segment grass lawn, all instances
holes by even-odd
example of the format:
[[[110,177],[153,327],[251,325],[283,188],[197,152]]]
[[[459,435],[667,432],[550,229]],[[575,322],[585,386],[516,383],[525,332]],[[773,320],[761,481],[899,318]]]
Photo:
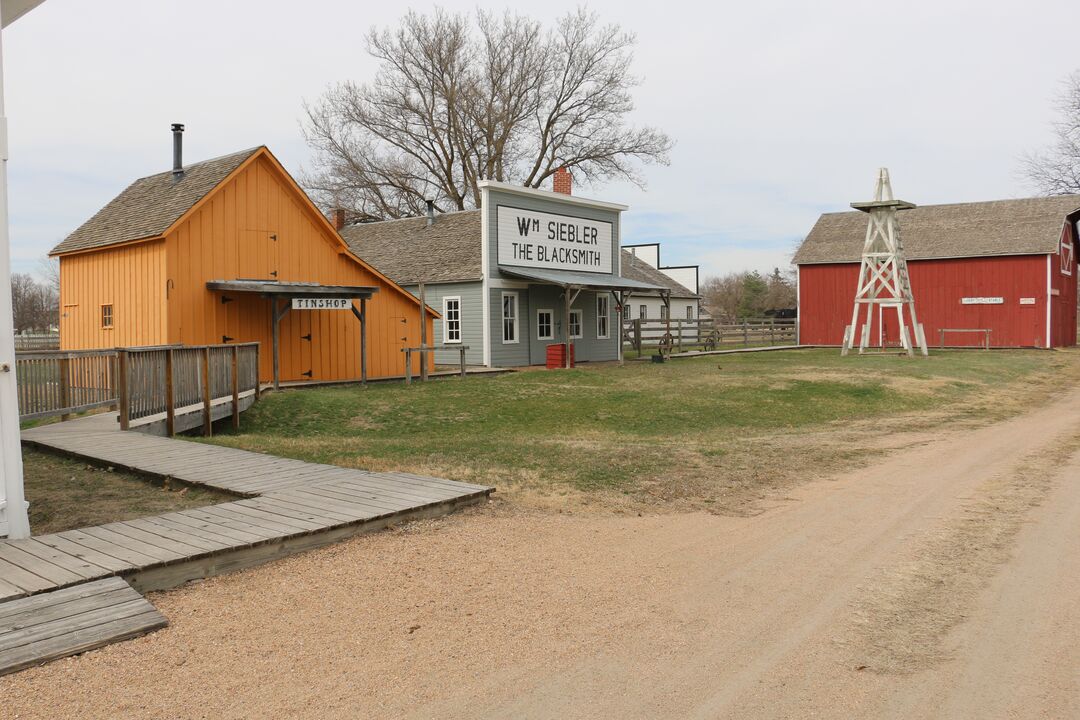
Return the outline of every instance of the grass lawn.
[[[24,447],[23,454],[26,498],[30,501],[30,524],[33,535],[39,535],[208,505],[235,499],[222,493],[202,489],[182,487],[166,488],[140,476],[96,467],[77,460]]]
[[[603,497],[742,512],[765,492],[860,459],[871,446],[899,443],[869,421],[888,416],[887,430],[909,430],[911,435],[960,422],[980,422],[1010,414],[1056,388],[1063,377],[1080,379],[1080,353],[1028,351],[935,353],[927,359],[892,356],[841,358],[836,350],[800,350],[674,360],[661,365],[642,362],[554,371],[537,370],[492,377],[444,380],[406,387],[396,384],[293,390],[271,394],[242,415],[241,432],[217,435],[212,442],[309,460],[376,470],[399,469],[494,485],[502,492],[546,496]]]

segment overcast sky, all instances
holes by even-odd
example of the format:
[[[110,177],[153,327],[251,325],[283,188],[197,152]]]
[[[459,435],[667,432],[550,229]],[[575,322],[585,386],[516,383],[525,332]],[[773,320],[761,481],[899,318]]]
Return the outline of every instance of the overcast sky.
[[[1032,194],[1017,171],[1020,154],[1048,143],[1053,101],[1063,77],[1080,66],[1074,30],[1080,23],[1080,2],[902,2],[730,3],[622,2],[589,3],[602,18],[637,34],[637,122],[659,126],[677,141],[670,167],[646,169],[647,190],[619,184],[579,190],[581,194],[631,205],[623,230],[624,244],[660,241],[665,264],[701,264],[704,275],[784,265],[819,213],[846,208],[850,201],[870,199],[878,166],[889,166],[897,196],[919,204],[998,199]],[[194,161],[265,143],[294,175],[311,161],[298,126],[303,98],[315,99],[331,82],[371,79],[376,64],[366,55],[362,38],[368,27],[394,24],[402,11],[399,3],[248,0],[202,2],[49,0],[4,32],[4,65],[10,144],[10,204],[14,270],[33,272],[46,252],[136,178],[171,168],[170,122],[186,122],[185,160]],[[550,0],[527,10],[547,21],[578,5]],[[446,2],[443,7],[472,11],[476,2]]]

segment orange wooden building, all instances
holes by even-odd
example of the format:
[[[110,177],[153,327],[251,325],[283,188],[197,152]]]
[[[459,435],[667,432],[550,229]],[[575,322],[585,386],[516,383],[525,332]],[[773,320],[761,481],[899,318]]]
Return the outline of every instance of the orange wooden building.
[[[333,226],[265,146],[185,166],[180,162],[180,126],[174,126],[174,170],[137,180],[50,252],[60,260],[60,332],[62,349],[91,349],[175,344],[196,345],[259,341],[261,381],[274,379],[274,330],[279,334],[281,381],[322,381],[399,376],[405,374],[403,347],[420,345],[420,307],[418,299],[352,253]],[[433,310],[425,308],[428,338],[432,337]],[[298,309],[329,306],[339,309]]]

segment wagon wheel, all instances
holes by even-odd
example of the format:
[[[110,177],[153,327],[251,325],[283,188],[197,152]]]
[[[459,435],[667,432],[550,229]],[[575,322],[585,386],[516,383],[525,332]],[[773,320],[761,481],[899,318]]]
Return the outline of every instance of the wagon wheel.
[[[666,332],[660,339],[658,348],[660,355],[670,355],[674,344],[674,338],[670,332]]]
[[[713,329],[707,333],[704,339],[703,347],[705,351],[717,350],[719,341],[719,334],[717,330]]]

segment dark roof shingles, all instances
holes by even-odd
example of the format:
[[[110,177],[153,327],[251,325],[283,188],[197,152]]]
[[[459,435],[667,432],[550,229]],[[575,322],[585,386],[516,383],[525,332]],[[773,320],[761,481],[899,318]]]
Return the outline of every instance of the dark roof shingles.
[[[171,171],[148,176],[135,181],[52,250],[50,255],[110,246],[121,243],[160,235],[262,147],[257,147],[186,166],[182,178],[176,179]]]
[[[413,284],[419,282],[436,282],[478,280],[482,276],[481,217],[478,209],[436,215],[434,222],[428,226],[426,217],[422,217],[349,225],[341,229],[340,233],[354,253],[400,284]]]
[[[1057,251],[1063,222],[1068,215],[1080,209],[1080,194],[1048,197],[956,204],[922,206],[897,213],[906,259],[922,259],[1033,254],[1050,254]],[[853,212],[827,213],[821,216],[794,256],[793,264],[859,262],[869,218],[865,212]]]

